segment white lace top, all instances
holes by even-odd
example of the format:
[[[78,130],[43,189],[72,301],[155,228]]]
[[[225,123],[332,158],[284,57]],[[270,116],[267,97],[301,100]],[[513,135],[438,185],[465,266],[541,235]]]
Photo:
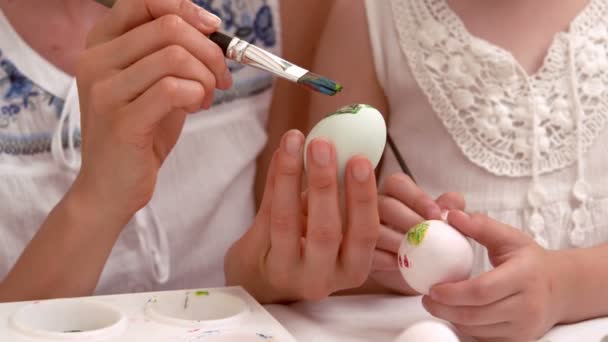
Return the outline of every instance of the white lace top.
[[[96,292],[100,294],[124,292],[219,286],[224,285],[223,258],[228,248],[249,226],[255,213],[253,190],[256,157],[266,142],[265,124],[270,103],[272,80],[270,74],[229,62],[235,85],[228,91],[217,91],[212,109],[188,117],[180,139],[161,169],[152,201],[133,218],[116,243],[102,273]],[[0,11],[0,279],[6,275],[50,211],[68,189],[80,166],[80,142],[78,94],[73,79],[41,57],[23,41]],[[278,0],[246,0],[229,2],[194,0],[224,19],[222,29],[276,53],[280,53]]]
[[[470,34],[460,19],[449,7],[446,0],[400,0],[380,1],[366,0],[369,23],[377,76],[389,100],[390,112],[390,131],[420,185],[435,196],[446,191],[459,191],[465,195],[468,210],[487,213],[492,217],[529,233],[540,245],[553,249],[590,246],[608,240],[608,154],[605,149],[608,139],[608,0],[592,0],[571,24],[568,31],[556,35],[542,67],[530,77],[508,51]],[[399,170],[394,158],[389,154],[383,176]],[[487,258],[480,258],[483,250],[477,246],[477,271],[490,267]]]

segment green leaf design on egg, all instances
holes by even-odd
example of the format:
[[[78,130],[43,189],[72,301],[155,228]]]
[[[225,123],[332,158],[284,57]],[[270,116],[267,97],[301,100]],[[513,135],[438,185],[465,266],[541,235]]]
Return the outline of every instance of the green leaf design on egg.
[[[420,245],[423,241],[430,224],[427,222],[423,222],[418,224],[408,231],[407,236],[406,238],[411,245],[416,246]]]
[[[197,296],[208,296],[209,294],[209,292],[207,291],[196,291],[195,294]]]
[[[330,116],[344,114],[358,114],[362,109],[367,108],[372,108],[372,106],[364,104],[353,104],[341,108],[334,112],[328,115],[328,117]]]

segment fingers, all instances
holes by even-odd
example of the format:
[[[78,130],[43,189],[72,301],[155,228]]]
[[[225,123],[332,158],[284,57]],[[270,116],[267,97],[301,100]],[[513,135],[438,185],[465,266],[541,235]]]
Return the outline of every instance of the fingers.
[[[408,207],[412,209],[425,219],[439,219],[441,216],[441,211],[438,205],[407,176],[403,174],[395,174],[386,179],[381,188],[381,193],[394,198],[400,201]]]
[[[277,162],[279,151],[277,150],[273,155],[270,163],[268,168],[268,172],[266,177],[266,181],[264,189],[263,196],[256,218],[262,220],[263,224],[260,225],[267,227],[270,227],[270,218],[272,203],[272,199],[274,195],[274,187],[276,170],[277,166]]]
[[[300,199],[303,162],[302,150],[304,138],[301,132],[292,129],[284,135],[277,155],[275,180],[271,211],[271,249],[268,257],[271,263],[275,265],[272,271],[288,273],[299,262],[303,220]]]
[[[372,271],[397,271],[399,268],[397,260],[397,254],[391,253],[381,250],[375,250],[374,252],[372,266]]]
[[[404,238],[404,234],[396,231],[383,225],[380,228],[378,240],[376,246],[376,248],[392,254],[396,256],[399,250],[401,244]]]
[[[386,225],[400,232],[405,233],[412,227],[425,219],[401,202],[393,197],[380,196],[379,201],[379,211],[382,222]]]
[[[484,342],[510,342],[525,341],[525,340],[500,337],[496,336],[509,336],[512,331],[513,331],[514,327],[511,322],[505,322],[501,323],[477,326],[471,326],[456,324],[453,326],[460,332],[468,336],[474,336],[478,339],[482,337]]]
[[[172,45],[161,50],[136,62],[125,70],[115,75],[110,81],[113,84],[109,87],[112,94],[108,102],[120,106],[128,103],[137,97],[153,84],[159,80],[167,76],[198,81],[203,87],[206,94],[212,94],[215,88],[215,79],[213,75],[206,66],[179,45]],[[206,96],[202,107],[208,107],[213,99],[213,96]],[[166,66],[161,68],[161,65]]]
[[[369,274],[374,250],[378,239],[380,224],[378,212],[377,193],[376,184],[373,167],[367,158],[358,156],[351,159],[347,165],[346,172],[346,196],[347,226],[340,257],[341,264],[348,287],[363,285]]]
[[[478,276],[461,282],[442,284],[435,286],[431,289],[431,295],[434,300],[445,305],[461,306],[481,306],[493,303],[516,294],[523,290],[522,284],[524,279],[522,279],[523,273],[516,261],[508,261],[500,266]]]
[[[101,69],[109,69],[122,70],[143,58],[165,48],[176,45],[181,47],[201,62],[212,72],[216,79],[218,88],[225,89],[230,88],[232,80],[221,49],[214,43],[177,15],[166,15],[153,21],[145,23],[107,43],[97,47],[88,53],[107,57],[101,58],[88,58],[96,63],[94,67]],[[185,53],[172,47],[162,59],[163,64],[154,64],[157,69],[172,68],[171,64],[183,63],[186,58]],[[195,74],[187,78],[195,78]]]
[[[119,119],[124,121],[123,127],[130,127],[140,132],[133,132],[130,134],[150,134],[155,125],[169,114],[178,109],[188,112],[196,111],[200,107],[205,96],[205,91],[201,84],[195,81],[180,79],[170,76],[161,79],[135,100],[125,107],[123,107],[124,115],[120,115]]]
[[[336,155],[334,146],[328,141],[324,139],[314,139],[308,146],[308,167],[307,171],[308,181],[308,220],[306,238],[305,256],[307,269],[314,272],[320,279],[329,279],[335,269],[338,252],[342,240],[341,217],[339,207],[337,178]]]
[[[447,192],[438,197],[436,201],[437,205],[443,210],[459,210],[463,211],[465,208],[465,201],[463,197],[460,193],[452,192]]]
[[[207,34],[214,33],[220,26],[222,20],[188,0],[123,0],[117,2],[107,16],[102,19],[90,33],[88,39],[88,46],[92,46],[101,43],[109,41],[123,34],[140,25],[160,17],[172,14],[181,17],[192,26],[196,28],[201,32]]]
[[[448,218],[450,224],[465,235],[475,240],[486,247],[492,254],[505,254],[512,250],[517,249],[529,244],[531,241],[525,234],[515,229],[492,219],[485,215],[474,215],[470,216],[460,211],[450,211]]]
[[[455,306],[445,305],[434,301],[428,296],[423,297],[422,303],[426,310],[434,316],[454,323],[470,326],[478,326],[495,324],[509,322],[513,320],[512,313],[517,312],[519,301],[516,294],[497,302],[488,305],[480,306]]]

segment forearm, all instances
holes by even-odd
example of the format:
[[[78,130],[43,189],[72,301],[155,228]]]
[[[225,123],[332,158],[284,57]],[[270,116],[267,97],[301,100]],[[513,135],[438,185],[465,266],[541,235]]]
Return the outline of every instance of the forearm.
[[[563,279],[558,281],[557,288],[561,285],[563,301],[562,315],[560,323],[571,323],[579,321],[608,315],[608,273],[608,243],[596,247],[583,249],[576,249],[552,252],[556,254],[556,264]]]
[[[90,295],[95,288],[103,267],[122,228],[128,221],[128,217],[111,214],[102,207],[97,205],[86,193],[75,190],[71,190],[52,211],[7,276],[0,284],[0,302],[28,300],[61,297],[70,297]]]

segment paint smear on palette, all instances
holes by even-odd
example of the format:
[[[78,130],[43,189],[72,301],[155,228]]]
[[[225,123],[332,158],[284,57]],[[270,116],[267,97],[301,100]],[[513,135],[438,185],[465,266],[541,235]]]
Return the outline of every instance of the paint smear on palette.
[[[260,333],[257,333],[256,335],[261,338],[266,340],[270,341],[274,338],[272,336]]]
[[[407,235],[407,239],[408,241],[411,245],[416,246],[420,245],[423,241],[425,237],[427,231],[429,227],[429,223],[427,222],[423,222],[418,224],[408,231]]]
[[[271,342],[275,341],[272,335],[264,333],[256,333],[249,331],[229,330],[210,330],[199,332],[195,330],[190,331],[197,333],[190,336],[174,337],[168,340],[172,342],[193,342],[197,341],[208,342],[226,342],[230,341],[247,342]]]

